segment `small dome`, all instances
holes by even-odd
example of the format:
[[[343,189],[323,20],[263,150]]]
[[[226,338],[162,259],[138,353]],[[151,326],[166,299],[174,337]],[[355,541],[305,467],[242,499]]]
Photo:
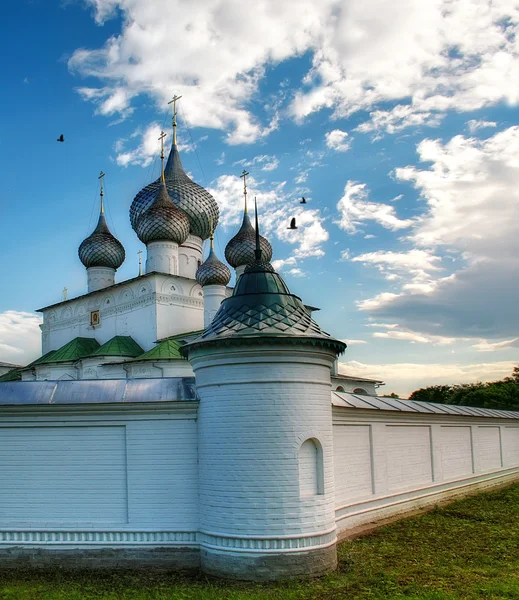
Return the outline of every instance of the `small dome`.
[[[184,212],[190,223],[190,233],[204,240],[209,238],[218,222],[219,212],[218,206],[213,196],[202,187],[191,180],[184,172],[176,144],[173,144],[165,169],[165,181],[168,192],[175,205]],[[161,182],[159,178],[142,189],[136,196],[130,208],[130,219],[132,227],[136,230],[138,219],[145,210],[151,206]]]
[[[145,211],[140,214],[135,226],[135,230],[139,238],[143,243],[147,244],[154,241],[173,241],[180,245],[185,242],[189,234],[190,228],[189,220],[182,210],[176,207],[169,196],[165,183],[161,182],[156,193],[153,203]]]
[[[82,242],[78,250],[78,254],[81,261],[86,268],[95,267],[101,267],[112,268],[116,270],[121,266],[125,259],[125,251],[122,245],[110,232],[105,219],[103,212],[101,212],[98,223],[93,233]]]
[[[250,265],[255,262],[255,249],[256,245],[255,236],[255,231],[251,223],[249,216],[245,212],[241,227],[237,234],[230,240],[225,249],[225,258],[230,265],[235,268],[245,265]],[[272,258],[272,248],[267,239],[260,235],[260,245],[263,260],[268,263]]]
[[[208,257],[198,269],[195,276],[198,283],[203,287],[210,285],[221,285],[225,286],[230,282],[231,274],[229,268],[217,258],[211,244],[211,249]]]

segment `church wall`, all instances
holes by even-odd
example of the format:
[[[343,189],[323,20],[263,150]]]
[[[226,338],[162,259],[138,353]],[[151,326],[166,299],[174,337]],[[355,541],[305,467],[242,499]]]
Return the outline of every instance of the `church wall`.
[[[197,293],[202,291],[195,281],[183,278],[158,274],[151,274],[131,281],[127,284],[101,290],[96,293],[74,299],[55,307],[51,307],[43,311],[42,340],[42,353],[57,349],[76,337],[92,337],[102,344],[117,335],[130,335],[146,351],[152,348],[157,340],[175,334],[203,328],[203,298]],[[91,326],[91,312],[99,310],[100,325]]]
[[[508,480],[519,479],[519,422],[507,419],[468,417],[429,414],[391,413],[334,407],[333,412],[336,516],[339,537],[344,536],[353,528],[418,509],[463,494],[485,488]]]
[[[6,410],[4,406],[0,414],[0,471],[2,475],[0,494],[0,550],[14,546],[57,548],[189,547],[194,544],[198,522],[198,494],[196,405],[163,403],[151,409],[147,406],[82,408],[78,411],[66,406],[49,406]]]

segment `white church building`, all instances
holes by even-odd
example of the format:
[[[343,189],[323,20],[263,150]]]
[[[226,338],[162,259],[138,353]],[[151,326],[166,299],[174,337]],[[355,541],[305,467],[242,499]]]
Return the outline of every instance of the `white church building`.
[[[519,479],[519,413],[415,402],[376,396],[381,381],[351,377],[337,372],[337,360],[347,345],[323,331],[312,317],[313,309],[293,294],[271,265],[272,247],[248,217],[246,179],[243,224],[225,248],[225,260],[236,272],[236,286],[230,288],[231,270],[215,256],[212,238],[220,214],[215,199],[184,172],[177,148],[175,117],[173,144],[160,178],[139,191],[130,207],[131,225],[147,249],[145,272],[130,280],[117,282],[114,276],[126,257],[122,243],[112,235],[105,220],[102,183],[99,221],[94,231],[79,245],[79,257],[86,269],[88,292],[42,309],[42,356],[19,371],[19,382],[0,376],[0,566],[44,567],[56,563],[66,567],[113,567],[117,566],[194,567],[221,577],[257,580],[315,576],[336,568],[336,542],[365,526],[421,509],[452,498]],[[210,252],[203,260],[203,241],[210,239]]]

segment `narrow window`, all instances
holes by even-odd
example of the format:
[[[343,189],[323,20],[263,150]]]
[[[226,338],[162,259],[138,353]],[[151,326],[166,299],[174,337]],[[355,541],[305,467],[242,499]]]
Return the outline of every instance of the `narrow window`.
[[[344,390],[343,386],[338,386],[336,389],[336,391],[341,392],[345,392],[345,388]]]
[[[305,441],[301,446],[299,453],[299,471],[300,497],[309,497],[324,493],[323,458],[322,447],[318,440],[312,438]]]

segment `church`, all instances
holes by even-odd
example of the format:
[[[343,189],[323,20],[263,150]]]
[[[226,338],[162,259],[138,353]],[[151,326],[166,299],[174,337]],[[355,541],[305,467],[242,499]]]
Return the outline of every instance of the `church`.
[[[116,272],[125,260],[124,246],[110,231],[104,215],[103,172],[100,177],[99,219],[93,232],[79,245],[78,256],[86,270],[87,293],[41,309],[42,357],[0,377],[0,562],[5,565],[85,567],[148,566],[163,568],[198,568],[216,576],[254,580],[317,576],[336,567],[336,544],[357,529],[519,478],[519,413],[407,401],[377,396],[382,381],[352,377],[338,373],[338,357],[346,351],[346,344],[322,330],[312,315],[315,310],[293,294],[271,264],[272,246],[260,233],[261,217],[255,209],[255,227],[249,215],[245,171],[243,224],[225,247],[225,264],[215,253],[213,239],[220,212],[214,197],[185,173],[178,150],[175,108],[172,147],[166,162],[162,135],[161,176],[138,192],[130,206],[131,226],[146,248],[144,272],[126,281],[116,281]],[[203,243],[208,239],[210,251],[204,260]],[[236,284],[232,289],[230,267],[235,270]]]

